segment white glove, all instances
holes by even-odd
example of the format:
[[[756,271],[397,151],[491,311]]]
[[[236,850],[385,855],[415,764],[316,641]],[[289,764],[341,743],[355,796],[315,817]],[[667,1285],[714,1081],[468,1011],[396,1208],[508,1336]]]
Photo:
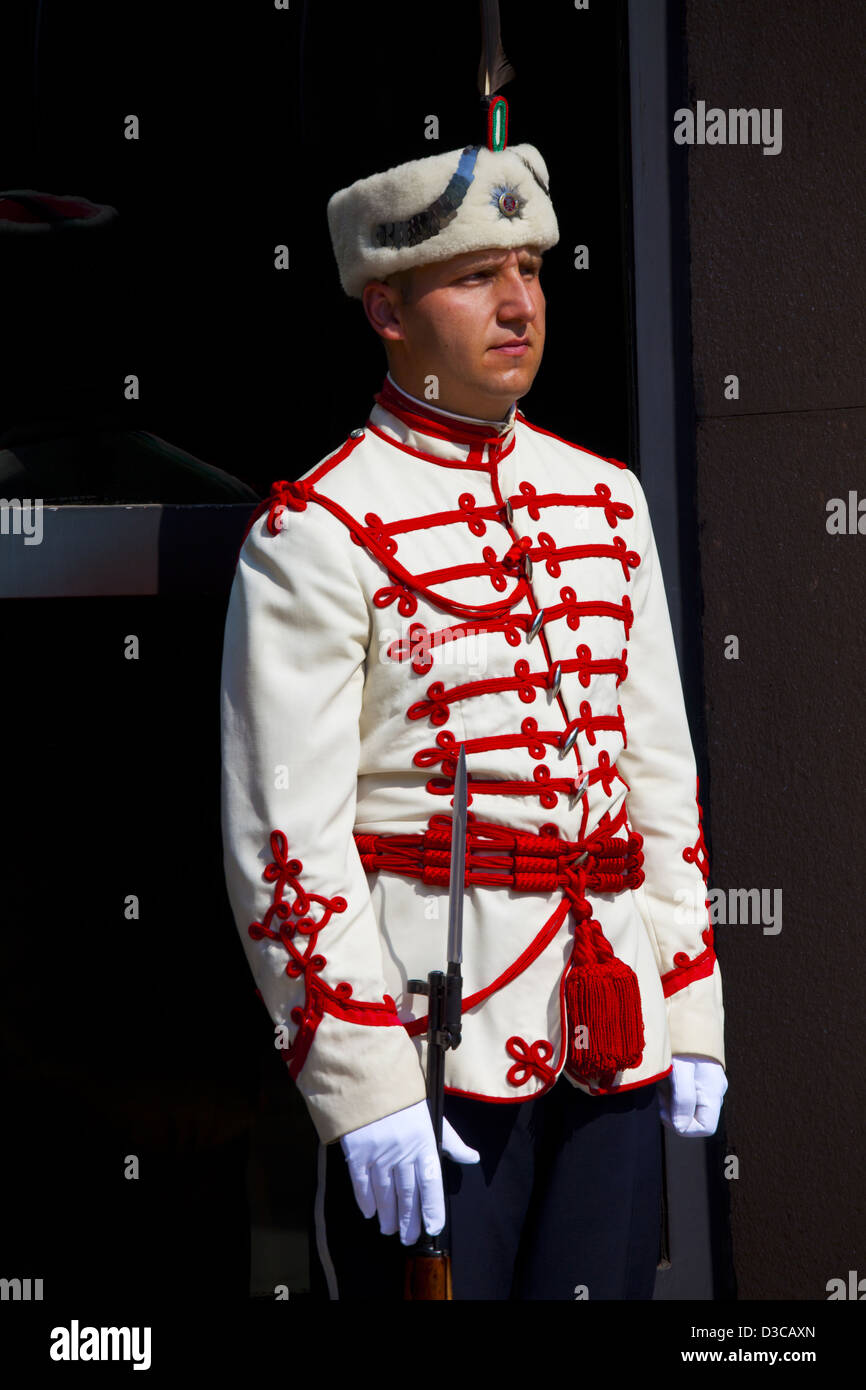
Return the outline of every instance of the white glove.
[[[724,1069],[717,1061],[695,1055],[683,1054],[673,1056],[671,1075],[660,1084],[660,1113],[663,1122],[678,1133],[691,1137],[705,1137],[713,1134],[717,1128],[722,1100],[729,1084]]]
[[[381,1233],[387,1235],[395,1233],[399,1227],[401,1243],[412,1246],[420,1237],[422,1213],[426,1231],[434,1235],[445,1226],[445,1203],[441,1169],[430,1112],[427,1101],[423,1100],[343,1135],[340,1141],[348,1166],[357,1202],[364,1216],[368,1218],[378,1212]],[[464,1144],[447,1119],[443,1117],[443,1152],[459,1163],[480,1162],[480,1154]]]

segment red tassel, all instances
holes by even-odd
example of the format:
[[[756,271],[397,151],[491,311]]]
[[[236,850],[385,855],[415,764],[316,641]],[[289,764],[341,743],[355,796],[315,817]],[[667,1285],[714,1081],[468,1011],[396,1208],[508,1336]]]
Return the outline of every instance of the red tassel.
[[[637,1066],[642,1059],[645,1041],[639,986],[635,972],[625,963],[612,955],[609,959],[577,966],[566,980],[566,1000],[569,1031],[569,1061],[572,1072],[585,1081],[598,1077],[602,1086],[610,1088],[618,1071]],[[585,1029],[585,1034],[576,1037],[577,1029]]]

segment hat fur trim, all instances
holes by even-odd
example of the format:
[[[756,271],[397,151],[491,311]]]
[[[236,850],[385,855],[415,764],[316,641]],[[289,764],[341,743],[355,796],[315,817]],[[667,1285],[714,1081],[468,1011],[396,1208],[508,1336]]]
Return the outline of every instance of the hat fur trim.
[[[559,241],[558,225],[549,194],[547,166],[536,148],[524,143],[495,153],[484,146],[467,148],[408,162],[358,181],[334,194],[328,202],[328,223],[343,290],[352,297],[360,297],[366,284],[403,270],[448,259],[467,252],[491,248],[508,249],[527,244],[544,252]],[[402,234],[419,238],[415,244],[387,244],[388,236],[400,236],[399,225],[412,220],[412,232]],[[453,178],[460,167],[472,171],[468,187]],[[442,214],[443,197],[449,187],[458,191],[444,202],[451,209]]]

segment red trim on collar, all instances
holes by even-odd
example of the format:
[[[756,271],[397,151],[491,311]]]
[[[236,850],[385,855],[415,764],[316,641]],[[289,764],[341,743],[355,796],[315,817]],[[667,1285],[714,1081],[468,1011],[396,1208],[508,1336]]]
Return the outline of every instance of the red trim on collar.
[[[504,434],[492,431],[493,421],[490,427],[458,421],[450,424],[446,415],[435,416],[420,412],[414,401],[397,388],[386,378],[381,389],[374,397],[376,402],[409,426],[414,431],[456,443],[468,444],[501,443]]]
[[[493,447],[493,457],[486,462],[482,457],[483,445],[469,446],[470,451],[466,459],[444,457],[424,452],[390,436],[368,419],[365,423],[365,427],[388,444],[420,459],[449,468],[479,470],[489,474],[497,462],[508,455],[514,447],[516,441],[513,432],[506,446],[499,455]]]

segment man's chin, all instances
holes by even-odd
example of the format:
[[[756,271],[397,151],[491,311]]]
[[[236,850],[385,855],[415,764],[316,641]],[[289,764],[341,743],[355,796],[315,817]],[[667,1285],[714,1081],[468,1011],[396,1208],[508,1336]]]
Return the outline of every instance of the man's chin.
[[[492,363],[493,370],[487,370],[486,377],[488,389],[499,397],[507,397],[511,400],[517,399],[528,392],[534,380],[540,364],[532,353],[532,361],[521,360],[513,363]]]

